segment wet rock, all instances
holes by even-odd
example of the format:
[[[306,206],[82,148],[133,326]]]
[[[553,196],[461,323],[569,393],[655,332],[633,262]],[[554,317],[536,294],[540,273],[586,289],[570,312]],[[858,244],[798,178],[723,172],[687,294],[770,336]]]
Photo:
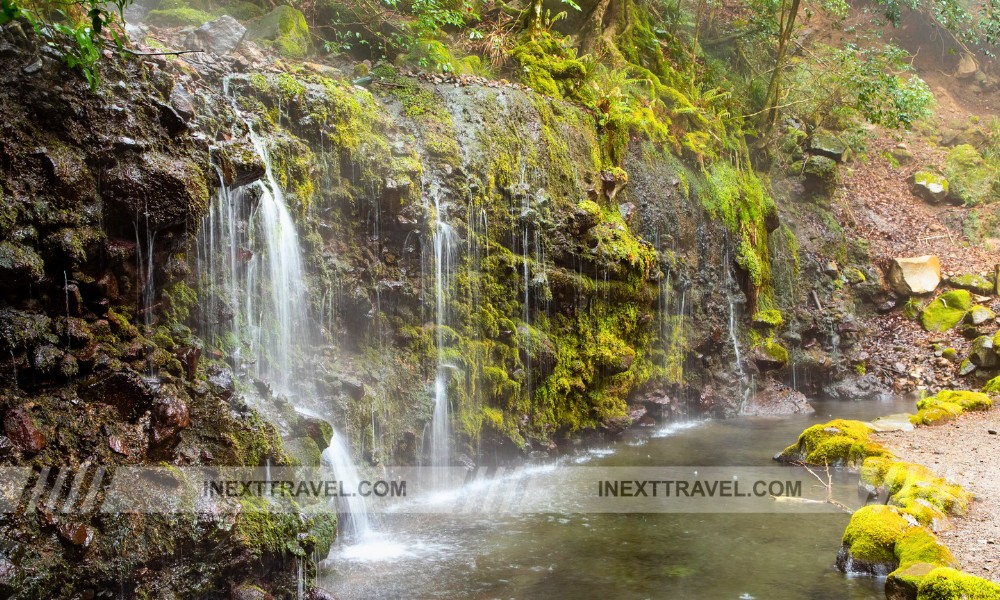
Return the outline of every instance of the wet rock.
[[[235,50],[243,40],[247,29],[231,16],[225,15],[218,19],[204,24],[190,33],[184,41],[184,47],[188,50],[203,51],[218,56],[227,54]]]
[[[240,138],[223,144],[218,147],[223,180],[227,186],[244,186],[260,179],[264,176],[266,169],[263,161],[251,145],[244,139]]]
[[[935,569],[938,565],[922,562],[909,565],[905,568],[893,572],[886,578],[884,591],[886,600],[916,600],[918,593],[918,585],[921,579]]]
[[[266,592],[258,586],[249,584],[243,584],[234,588],[231,596],[232,600],[274,600],[273,596]]]
[[[360,380],[345,374],[342,374],[339,378],[343,390],[354,400],[361,400],[365,395],[365,385]]]
[[[39,374],[46,375],[52,375],[57,373],[61,364],[63,352],[51,344],[46,344],[36,348],[32,356],[32,366]]]
[[[182,429],[187,427],[190,423],[189,411],[185,402],[177,395],[176,391],[165,386],[157,399],[153,409],[152,418],[152,424],[151,441],[154,445],[159,444],[173,437]]]
[[[129,454],[126,444],[122,438],[114,435],[109,437],[108,441],[108,445],[111,450],[121,455],[128,456]]]
[[[306,415],[301,415],[298,421],[292,430],[295,435],[307,437],[315,441],[320,448],[324,448],[328,447],[332,438],[333,432],[332,426],[324,420]]]
[[[985,335],[974,340],[970,350],[968,360],[978,367],[987,368],[992,368],[1000,366],[1000,358],[994,350],[993,338]]]
[[[809,142],[809,150],[812,154],[831,159],[839,163],[845,160],[848,150],[848,145],[835,134],[827,130],[821,129],[817,129],[812,135]]]
[[[306,594],[306,600],[336,600],[334,596],[324,590],[317,588],[315,588]]]
[[[25,286],[39,282],[43,275],[44,264],[41,257],[31,248],[8,241],[0,241],[0,290],[6,290],[15,291],[21,289]]]
[[[893,259],[888,276],[888,282],[891,288],[898,294],[904,296],[924,294],[933,292],[940,282],[940,262],[937,256],[928,255],[917,257],[902,257]]]
[[[60,524],[56,527],[61,538],[73,545],[85,548],[90,546],[93,540],[95,533],[93,529],[83,524],[75,522],[65,522]]]
[[[196,115],[191,96],[180,83],[175,82],[170,95],[169,101],[171,105],[180,117],[189,122]]]
[[[943,176],[926,171],[919,171],[910,177],[909,181],[911,192],[916,196],[929,203],[936,204],[943,202],[949,197],[949,180]]]
[[[135,419],[151,407],[154,399],[154,392],[146,382],[137,373],[130,371],[119,371],[108,374],[97,376],[85,382],[80,386],[80,395],[89,402],[96,402],[110,405],[116,408],[122,418],[130,421]]]
[[[960,58],[958,65],[956,69],[955,76],[960,79],[972,79],[979,69],[978,65],[973,55],[967,52],[963,52]]]
[[[762,387],[758,389],[756,394],[751,395],[741,409],[741,414],[753,416],[765,416],[799,414],[811,414],[815,411],[808,402],[805,395],[771,379],[767,379]]]
[[[34,347],[48,331],[50,320],[46,315],[28,313],[3,306],[0,310],[0,352],[5,354]]]
[[[188,126],[186,120],[169,104],[160,102],[155,103],[159,111],[160,119],[160,123],[168,132],[170,136],[175,137],[188,130]]]
[[[197,346],[187,346],[177,348],[174,353],[176,357],[181,363],[184,368],[186,378],[190,381],[196,380],[197,371],[202,353],[202,349]]]
[[[42,450],[46,444],[46,436],[36,425],[30,413],[30,406],[22,405],[8,411],[4,418],[4,427],[6,435],[14,445],[23,452],[36,453]]]
[[[133,227],[131,215],[142,214],[148,215],[148,228],[156,230],[185,224],[191,214],[202,214],[207,207],[209,195],[205,174],[201,167],[188,159],[153,150],[139,153],[125,153],[116,165],[105,172],[103,182],[107,190],[105,216],[113,225],[123,229]]]
[[[217,395],[223,400],[229,400],[233,395],[235,391],[235,385],[232,371],[227,367],[217,366],[213,366],[209,368],[207,380],[213,394]]]

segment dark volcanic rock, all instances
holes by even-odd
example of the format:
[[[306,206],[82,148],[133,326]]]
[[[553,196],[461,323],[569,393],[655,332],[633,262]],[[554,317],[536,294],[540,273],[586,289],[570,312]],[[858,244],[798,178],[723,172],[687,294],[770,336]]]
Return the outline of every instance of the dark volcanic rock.
[[[4,427],[7,436],[14,445],[24,452],[35,453],[43,449],[46,444],[46,438],[44,434],[35,424],[28,406],[20,406],[9,411],[4,418]]]
[[[154,399],[154,392],[146,382],[137,373],[130,371],[119,371],[94,378],[84,383],[81,387],[81,396],[87,401],[107,404],[115,407],[119,412],[122,418],[130,421],[135,419],[151,407]]]

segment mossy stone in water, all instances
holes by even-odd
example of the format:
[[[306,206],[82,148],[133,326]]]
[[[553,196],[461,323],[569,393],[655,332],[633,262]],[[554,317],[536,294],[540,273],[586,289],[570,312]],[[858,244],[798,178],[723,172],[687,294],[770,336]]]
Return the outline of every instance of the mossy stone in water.
[[[910,417],[910,421],[915,425],[931,425],[935,423],[951,420],[957,417],[967,410],[987,410],[992,406],[992,402],[986,394],[979,392],[945,390],[936,395],[920,400],[917,404],[918,412]]]
[[[917,600],[949,600],[963,598],[970,600],[1000,600],[1000,585],[984,579],[970,575],[949,567],[940,567],[930,572],[921,580],[917,594]]]
[[[971,294],[966,290],[954,290],[943,293],[925,307],[920,316],[923,327],[928,331],[941,332],[954,328],[962,321],[972,305]]]
[[[943,521],[948,514],[961,515],[967,510],[971,495],[958,485],[949,482],[938,476],[924,466],[897,460],[887,457],[872,457],[865,460],[862,466],[860,475],[862,487],[887,503],[899,507],[902,512],[911,516],[923,525],[932,526],[937,521]]]
[[[892,456],[889,451],[868,437],[874,431],[868,424],[858,421],[837,419],[824,424],[815,425],[805,430],[799,437],[797,443],[788,447],[774,458],[783,462],[802,462],[818,465],[833,464],[837,465],[860,466],[866,458],[873,456]]]
[[[896,556],[896,544],[911,526],[895,507],[883,505],[870,505],[861,508],[853,514],[842,539],[843,546],[837,559],[837,567],[844,572],[865,573],[876,575],[886,575],[899,567],[899,560]]]

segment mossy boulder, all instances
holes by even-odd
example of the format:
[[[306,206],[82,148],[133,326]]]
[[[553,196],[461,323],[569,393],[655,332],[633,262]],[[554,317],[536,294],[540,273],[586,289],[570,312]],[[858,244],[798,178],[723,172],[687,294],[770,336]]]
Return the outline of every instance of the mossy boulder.
[[[789,358],[789,353],[783,346],[772,337],[768,337],[762,341],[754,350],[753,359],[758,368],[762,371],[772,370],[781,368],[788,364]]]
[[[302,12],[290,6],[284,5],[276,8],[266,15],[249,23],[247,30],[247,38],[272,48],[276,50],[284,56],[291,58],[303,58],[312,52],[312,45],[307,22]]]
[[[42,278],[44,264],[42,259],[32,248],[7,241],[0,241],[0,289],[17,289],[37,282]]]
[[[1000,356],[997,355],[994,337],[984,335],[976,338],[973,342],[969,354],[968,359],[978,367],[988,368],[994,368],[1000,365]]]
[[[917,600],[950,600],[954,599],[977,600],[1000,600],[1000,586],[996,583],[947,567],[938,567],[922,578],[917,593]]]
[[[833,192],[839,180],[839,170],[837,161],[828,157],[819,155],[811,155],[806,159],[802,170],[807,188],[811,191],[823,194],[829,194]]]
[[[965,318],[966,323],[973,326],[980,326],[995,320],[995,315],[991,309],[982,305],[975,305],[970,309]]]
[[[833,132],[823,129],[817,129],[812,134],[809,141],[809,150],[812,154],[831,159],[839,163],[844,161],[849,150],[848,145],[838,136]]]
[[[887,449],[870,439],[870,435],[875,430],[869,425],[859,421],[837,419],[824,424],[818,424],[808,428],[800,435],[797,443],[788,447],[774,458],[781,462],[800,462],[817,465],[845,465],[851,467],[858,467],[868,458],[874,456],[892,456]]]
[[[196,27],[208,22],[214,18],[212,14],[198,9],[187,7],[180,8],[158,9],[149,12],[145,21],[151,25],[163,27]]]
[[[885,576],[893,573],[901,575],[914,564],[925,563],[937,566],[952,566],[956,563],[948,549],[940,543],[930,530],[922,526],[912,524],[897,507],[877,504],[863,507],[853,514],[842,539],[843,545],[837,557],[837,567],[843,572]],[[911,577],[917,573],[908,573]]]
[[[921,323],[925,330],[933,332],[941,332],[949,330],[960,324],[972,306],[971,294],[966,290],[953,290],[941,294],[924,308],[920,315]]]
[[[981,390],[983,393],[996,395],[1000,395],[1000,375],[991,379],[985,384]]]
[[[947,178],[927,171],[917,171],[910,179],[911,190],[913,194],[925,201],[936,204],[944,201],[949,195],[949,183]]]
[[[872,457],[864,461],[861,470],[860,485],[872,496],[897,507],[923,525],[934,526],[945,521],[948,515],[960,515],[965,513],[971,499],[970,494],[956,484],[951,483],[938,476],[924,466],[897,460],[887,457]]]
[[[957,417],[966,411],[972,411],[987,410],[992,407],[992,402],[986,394],[981,392],[945,390],[940,392],[935,396],[922,399],[917,403],[918,412],[910,417],[911,422],[916,425],[931,425],[935,423],[951,420]]]
[[[948,284],[953,287],[967,290],[984,296],[993,294],[995,288],[994,283],[988,278],[984,276],[976,274],[963,274],[952,277],[948,280]]]
[[[973,146],[965,144],[954,147],[945,158],[945,172],[951,184],[950,194],[957,200],[968,206],[972,206],[990,203],[1000,199],[1000,171],[996,166],[985,160]]]
[[[895,551],[897,543],[912,526],[900,513],[896,507],[883,505],[870,505],[861,508],[853,514],[842,539],[843,546],[838,554],[836,564],[841,571],[849,573],[862,573],[883,577],[898,568],[899,562]]]
[[[184,41],[185,49],[203,51],[219,56],[224,55],[236,49],[242,41],[246,33],[246,28],[230,15],[224,15],[218,19],[205,23],[190,33]]]

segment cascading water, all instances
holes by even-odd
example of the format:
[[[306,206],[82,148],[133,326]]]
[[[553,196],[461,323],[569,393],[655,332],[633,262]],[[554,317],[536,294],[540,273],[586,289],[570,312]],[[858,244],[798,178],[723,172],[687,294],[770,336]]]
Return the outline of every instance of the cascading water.
[[[726,275],[726,283],[725,287],[728,306],[728,321],[730,340],[734,355],[734,366],[739,378],[739,399],[738,412],[742,413],[746,403],[754,392],[755,384],[751,381],[748,385],[746,373],[744,369],[738,334],[738,326],[736,316],[736,299],[731,291],[734,281],[729,252],[727,248],[722,267]]]
[[[322,454],[323,464],[331,469],[345,490],[356,490],[361,480],[360,476],[351,458],[350,452],[342,436],[338,431],[334,430],[329,446]],[[338,524],[343,532],[354,541],[360,541],[370,538],[373,532],[367,501],[363,495],[352,495],[343,500],[346,506],[338,506],[338,512],[347,516],[347,528],[338,519]]]
[[[200,296],[206,299],[202,315],[202,327],[213,341],[229,353],[241,375],[261,378],[275,391],[287,396],[293,405],[302,412],[301,400],[315,393],[311,380],[296,374],[296,358],[307,349],[311,339],[302,333],[311,331],[306,300],[307,291],[296,225],[286,204],[283,192],[274,175],[264,139],[256,134],[249,119],[243,118],[254,150],[265,166],[264,179],[242,186],[229,187],[222,183],[202,224],[198,246],[201,285]],[[342,435],[336,432],[322,458],[346,490],[357,489],[360,476]],[[350,525],[342,529],[355,540],[360,540],[372,533],[367,504],[362,497],[351,497],[339,510]],[[242,116],[236,101],[232,99],[233,111]],[[226,95],[230,97],[227,80]]]
[[[442,467],[450,464],[450,410],[447,390],[450,366],[446,362],[444,331],[448,321],[450,280],[453,266],[455,244],[453,228],[443,219],[440,194],[434,194],[434,219],[432,237],[434,252],[434,294],[436,337],[438,361],[434,385],[434,409],[431,426],[431,466]]]

